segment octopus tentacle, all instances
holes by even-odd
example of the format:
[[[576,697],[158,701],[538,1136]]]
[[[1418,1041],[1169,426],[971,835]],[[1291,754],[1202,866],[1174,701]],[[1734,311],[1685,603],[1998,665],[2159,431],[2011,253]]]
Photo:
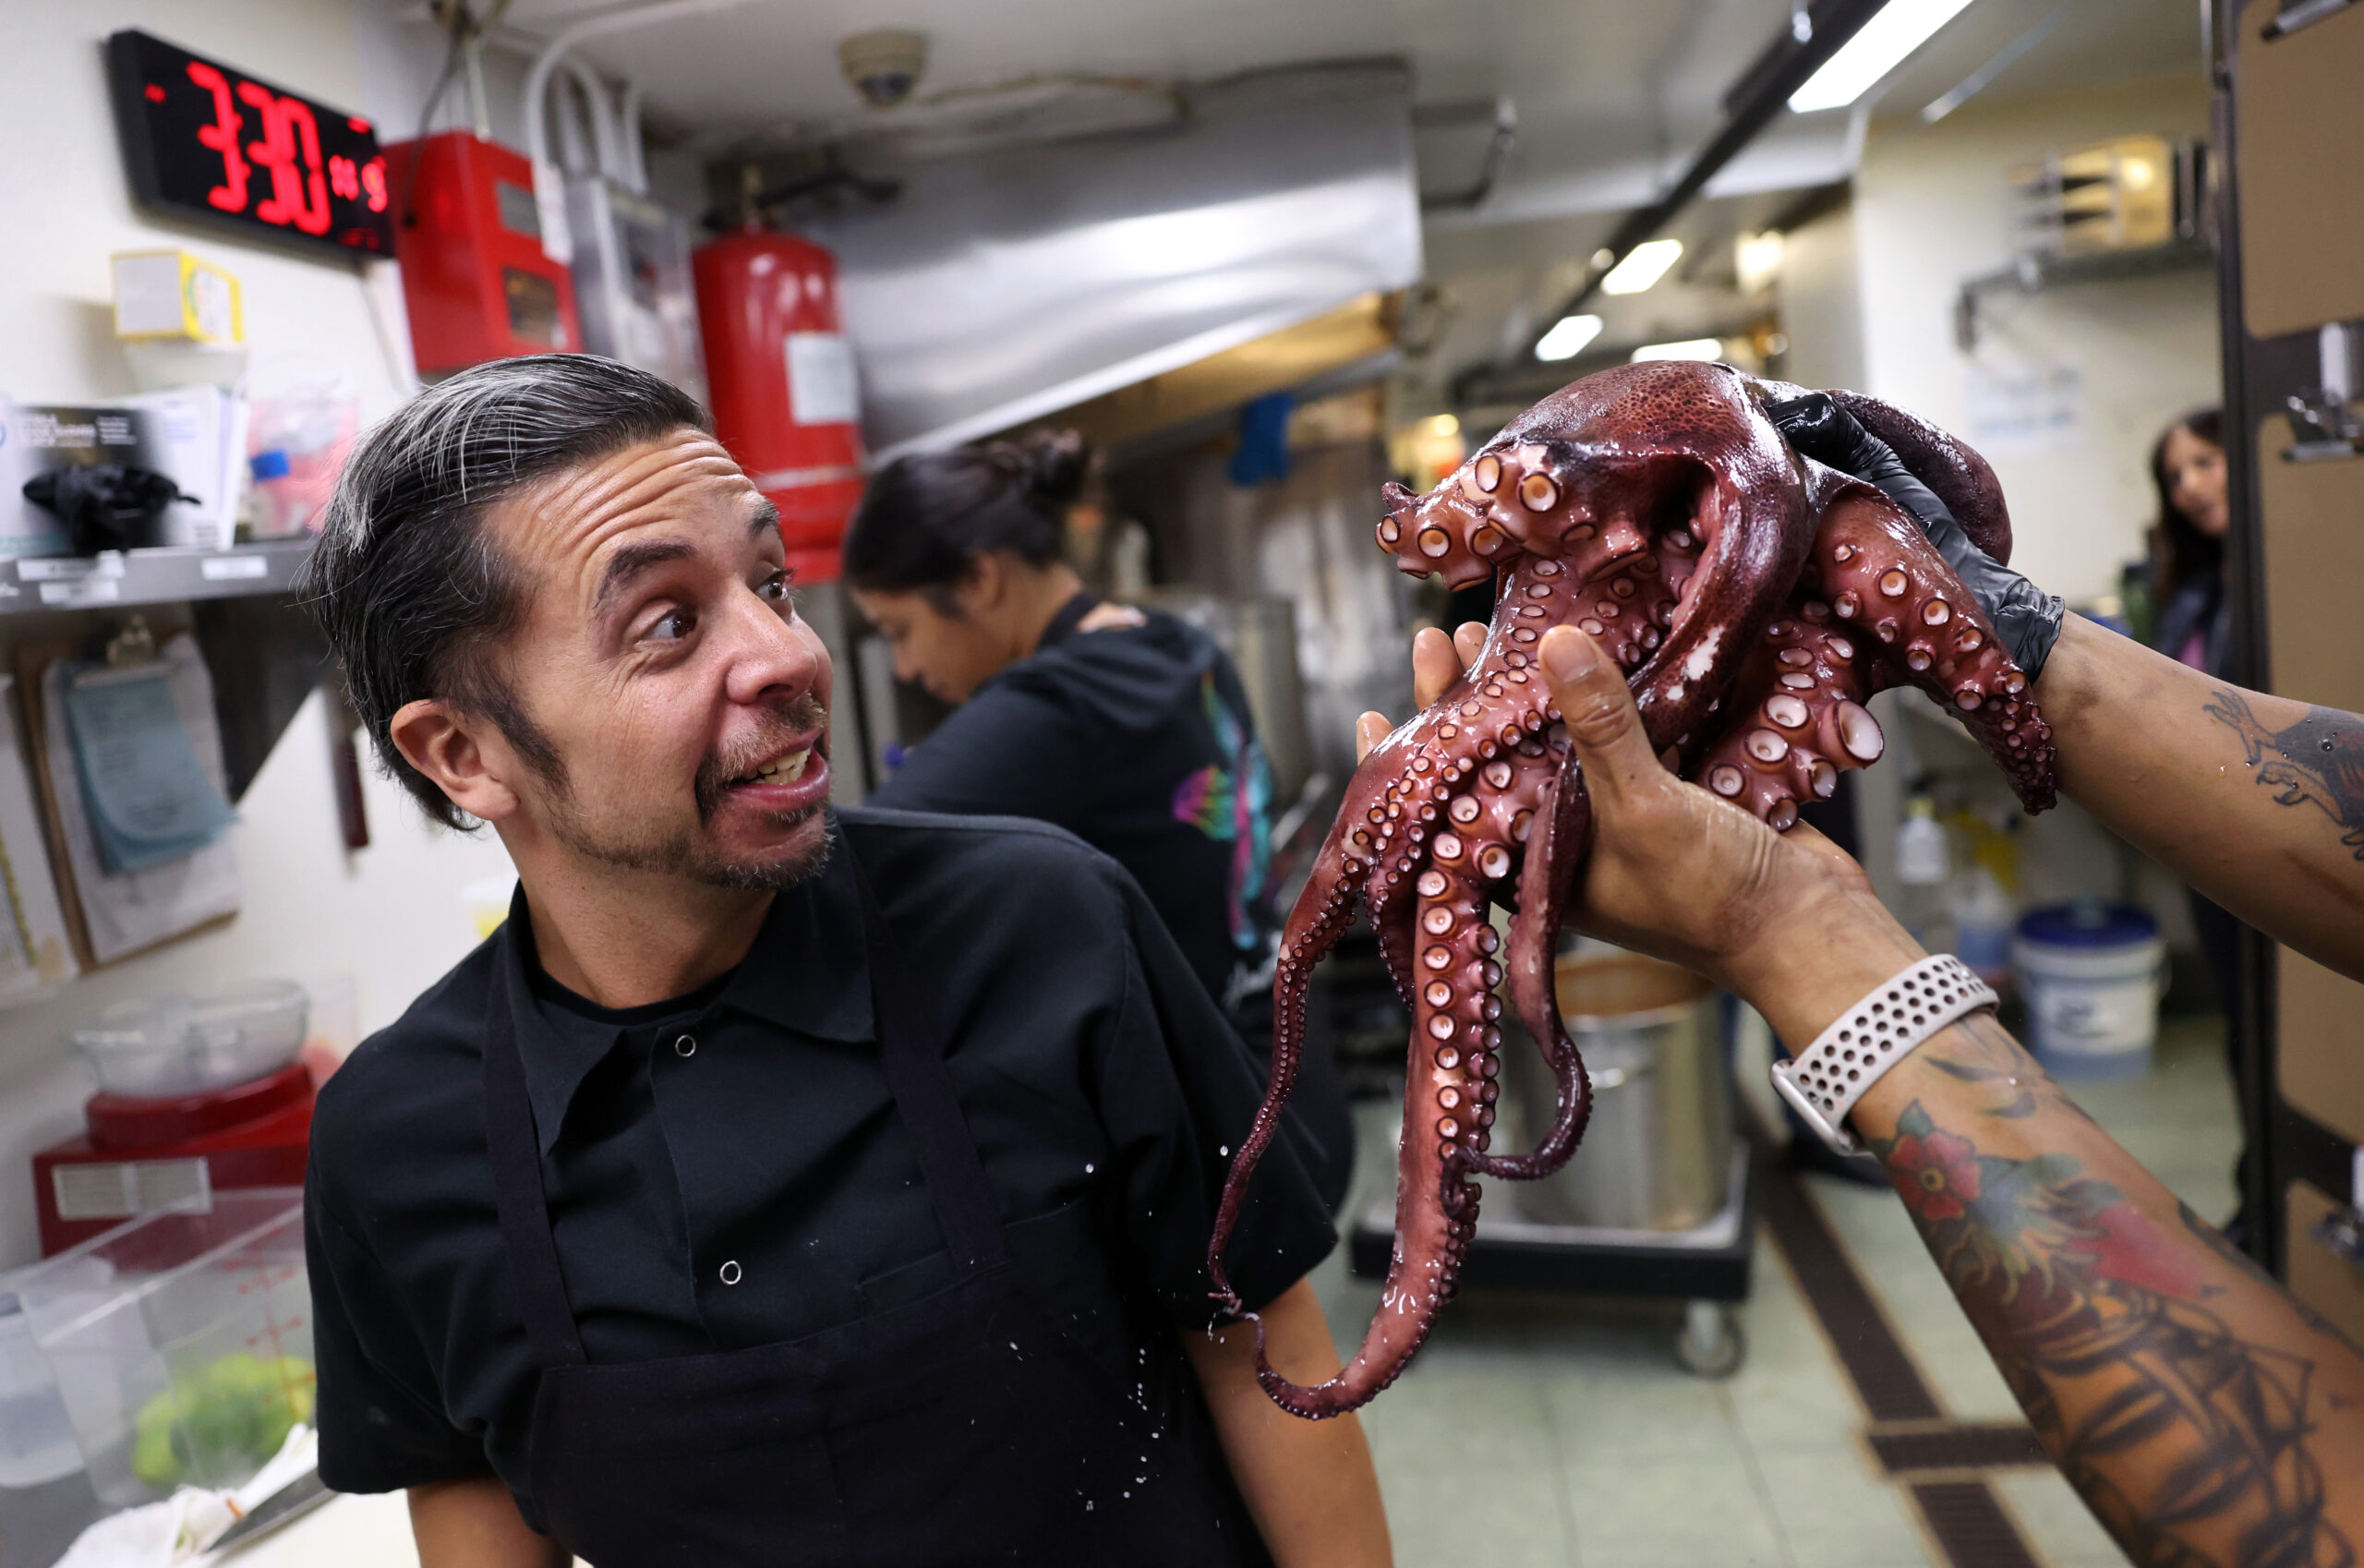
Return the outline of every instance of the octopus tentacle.
[[[1361,867],[1341,847],[1346,830],[1342,820],[1325,841],[1305,888],[1286,924],[1275,964],[1272,1055],[1267,1091],[1229,1171],[1214,1224],[1208,1263],[1214,1297],[1227,1314],[1238,1316],[1244,1308],[1223,1266],[1223,1243],[1236,1224],[1253,1169],[1275,1134],[1302,1059],[1310,975],[1350,923],[1359,893],[1353,874]]]
[[[1464,1176],[1472,1156],[1484,1149],[1495,1115],[1501,1031],[1485,1012],[1501,971],[1490,956],[1485,899],[1474,878],[1433,870],[1422,874],[1417,917],[1420,936],[1415,1038],[1423,1043],[1406,1081],[1404,1133],[1400,1147],[1396,1240],[1378,1311],[1364,1341],[1335,1378],[1311,1388],[1292,1383],[1270,1367],[1259,1325],[1258,1378],[1268,1394],[1285,1408],[1309,1419],[1334,1416],[1357,1407],[1393,1381],[1429,1333],[1437,1307],[1453,1294],[1460,1261],[1475,1231],[1478,1189]]]
[[[2048,725],[2027,693],[2029,683],[1973,597],[1906,513],[1869,487],[1851,482],[1839,489],[1828,506],[1815,549],[1834,612],[1866,628],[1886,652],[1885,667],[1894,683],[1911,682],[1958,716],[1980,739],[2030,812],[2041,812],[2054,803],[2056,754]]]
[[[1558,776],[1545,785],[1521,872],[1508,948],[1508,979],[1514,1009],[1554,1074],[1554,1116],[1538,1148],[1525,1155],[1480,1155],[1472,1164],[1478,1174],[1525,1181],[1547,1176],[1562,1168],[1581,1138],[1591,1109],[1590,1083],[1557,1003],[1555,966],[1559,914],[1584,847],[1590,814],[1573,757],[1562,757]]]

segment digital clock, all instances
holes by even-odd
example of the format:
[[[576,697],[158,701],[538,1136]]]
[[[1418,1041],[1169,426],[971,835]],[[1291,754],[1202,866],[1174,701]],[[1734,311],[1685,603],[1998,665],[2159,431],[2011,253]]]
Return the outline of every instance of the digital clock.
[[[388,168],[369,120],[326,106],[133,29],[107,39],[109,75],[131,187],[139,204],[162,213],[224,229],[327,250],[392,256],[392,201]]]

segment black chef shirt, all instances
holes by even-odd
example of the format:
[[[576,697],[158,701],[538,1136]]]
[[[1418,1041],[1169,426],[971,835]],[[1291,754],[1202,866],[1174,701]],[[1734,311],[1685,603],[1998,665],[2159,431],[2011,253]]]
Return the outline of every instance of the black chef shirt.
[[[869,797],[872,804],[908,810],[1030,817],[1065,827],[1117,860],[1136,879],[1210,993],[1224,997],[1236,967],[1259,968],[1273,922],[1268,885],[1272,782],[1241,681],[1228,657],[1204,633],[1167,613],[1148,610],[1146,624],[1081,633],[1072,629],[1092,601],[1079,597],[1052,623],[1034,655],[999,670],[907,755],[899,769]]]
[[[502,1248],[484,1127],[481,1043],[488,1003],[511,1009],[535,1116],[556,1248],[587,1356],[599,1364],[728,1351],[798,1338],[934,1293],[952,1279],[913,1147],[881,1074],[849,841],[869,874],[909,969],[936,994],[955,1090],[999,1205],[1021,1281],[1064,1321],[1101,1281],[1180,1330],[1210,1321],[1204,1250],[1228,1163],[1261,1098],[1262,1076],[1123,870],[1064,833],[1034,823],[860,810],[837,814],[826,870],[777,899],[746,959],[724,980],[669,1004],[614,1012],[562,992],[539,972],[521,893],[508,923],[389,1028],[365,1042],[322,1089],[313,1127],[307,1207],[323,1478],[340,1491],[385,1490],[496,1470],[520,1491],[537,1374]],[[1292,1285],[1335,1244],[1323,1207],[1286,1138],[1266,1157],[1229,1258],[1251,1307]],[[1103,1314],[1079,1329],[1086,1348],[1131,1383],[1140,1354]]]

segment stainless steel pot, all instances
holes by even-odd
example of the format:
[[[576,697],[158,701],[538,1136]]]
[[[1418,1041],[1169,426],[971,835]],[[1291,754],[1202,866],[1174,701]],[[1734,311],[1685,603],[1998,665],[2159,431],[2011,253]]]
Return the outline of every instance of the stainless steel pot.
[[[1535,1183],[1502,1184],[1526,1219],[1544,1224],[1632,1230],[1686,1230],[1707,1224],[1724,1208],[1731,1173],[1733,1125],[1719,995],[1710,984],[1686,970],[1634,953],[1585,953],[1562,957],[1555,967],[1558,1002],[1590,1077],[1595,1104],[1585,1138],[1566,1166],[1553,1176]],[[1534,1148],[1547,1128],[1556,1099],[1551,1074],[1533,1044],[1522,1038],[1506,1042],[1503,1055],[1520,1149]]]

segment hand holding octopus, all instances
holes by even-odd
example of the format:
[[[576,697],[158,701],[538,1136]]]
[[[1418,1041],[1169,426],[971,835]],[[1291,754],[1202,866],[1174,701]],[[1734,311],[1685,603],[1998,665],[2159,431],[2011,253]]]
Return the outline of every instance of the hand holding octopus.
[[[1295,1078],[1309,972],[1362,904],[1414,1021],[1398,1185],[1397,1241],[1379,1313],[1362,1346],[1336,1379],[1308,1390],[1259,1365],[1264,1389],[1283,1407],[1312,1418],[1353,1410],[1394,1380],[1425,1338],[1475,1233],[1480,1175],[1531,1180],[1564,1164],[1589,1112],[1588,1085],[1552,995],[1551,954],[1571,899],[1585,928],[1690,965],[1742,992],[1765,923],[1815,920],[1820,894],[1861,873],[1819,838],[1785,839],[1802,799],[1832,794],[1839,769],[1875,762],[1885,743],[1863,701],[1889,684],[1918,684],[1972,726],[2032,811],[2052,803],[2054,757],[2048,729],[1979,603],[1908,514],[1876,488],[1792,453],[1762,409],[1802,392],[1717,366],[1649,363],[1587,377],[1527,411],[1424,498],[1392,485],[1379,543],[1411,574],[1498,583],[1493,622],[1459,650],[1469,668],[1453,679],[1453,651],[1426,635],[1425,711],[1384,738],[1374,737],[1282,938],[1271,1091],[1235,1162],[1209,1254],[1218,1295],[1234,1311],[1221,1250]],[[1986,556],[2008,560],[2010,529],[1993,475],[1974,453],[1900,410],[1843,392],[1835,396],[1928,483]],[[1553,1129],[1529,1155],[1490,1155],[1505,978],[1512,1005],[1553,1068],[1559,1098]],[[1490,902],[1514,906],[1507,945],[1486,916]]]

